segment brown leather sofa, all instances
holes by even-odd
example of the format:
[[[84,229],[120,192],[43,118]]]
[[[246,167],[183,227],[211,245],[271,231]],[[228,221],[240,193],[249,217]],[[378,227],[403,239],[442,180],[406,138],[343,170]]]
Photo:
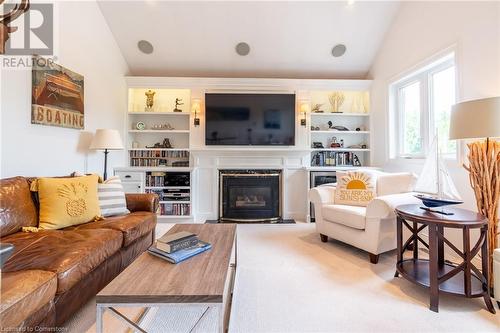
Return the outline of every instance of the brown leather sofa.
[[[74,313],[152,244],[157,219],[155,214],[158,204],[158,196],[151,194],[126,194],[127,205],[131,213],[127,215],[107,218],[101,221],[92,222],[59,230],[41,230],[35,233],[21,232],[22,226],[38,226],[38,215],[37,198],[29,190],[30,178],[15,177],[0,180],[0,243],[13,243],[15,249],[10,258],[3,264],[1,274],[0,323],[1,331],[15,328],[60,326]]]

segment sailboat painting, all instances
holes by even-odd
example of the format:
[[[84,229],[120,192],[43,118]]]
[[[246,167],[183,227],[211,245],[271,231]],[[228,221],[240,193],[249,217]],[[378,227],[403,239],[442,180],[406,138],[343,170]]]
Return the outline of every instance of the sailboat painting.
[[[453,213],[445,211],[442,207],[450,205],[461,204],[463,202],[451,178],[442,158],[439,153],[438,148],[438,141],[436,135],[420,175],[415,186],[415,192],[420,193],[415,195],[416,198],[420,199],[425,207],[420,207],[420,208],[428,211],[445,215],[453,215]]]

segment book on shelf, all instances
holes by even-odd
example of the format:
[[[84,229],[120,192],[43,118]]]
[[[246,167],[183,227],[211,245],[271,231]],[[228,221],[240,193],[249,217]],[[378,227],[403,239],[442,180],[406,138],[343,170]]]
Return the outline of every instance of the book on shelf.
[[[213,246],[209,243],[199,240],[196,246],[188,248],[179,250],[175,252],[171,253],[167,253],[157,248],[156,243],[148,248],[148,252],[153,255],[170,262],[176,264],[199,254],[208,250]]]
[[[172,253],[177,251],[183,249],[189,248],[194,246],[199,242],[197,235],[192,233],[186,232],[181,232],[173,234],[166,234],[157,240],[157,244],[156,247],[161,250],[168,253]]]

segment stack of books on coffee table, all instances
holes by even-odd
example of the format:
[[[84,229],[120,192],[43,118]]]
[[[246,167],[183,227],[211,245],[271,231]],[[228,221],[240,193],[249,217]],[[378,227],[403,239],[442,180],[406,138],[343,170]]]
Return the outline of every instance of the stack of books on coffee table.
[[[211,248],[211,244],[198,239],[197,235],[189,232],[182,231],[174,234],[165,234],[154,243],[148,250],[149,253],[175,264],[185,260],[210,249]]]

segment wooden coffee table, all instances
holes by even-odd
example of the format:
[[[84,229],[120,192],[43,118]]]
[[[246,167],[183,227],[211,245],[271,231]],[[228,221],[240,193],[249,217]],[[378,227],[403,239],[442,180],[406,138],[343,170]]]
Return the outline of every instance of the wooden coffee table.
[[[172,264],[146,252],[141,255],[129,266],[101,291],[96,296],[97,313],[96,324],[98,333],[103,332],[103,313],[107,310],[123,321],[134,330],[146,332],[140,325],[122,314],[114,307],[146,307],[145,313],[140,318],[150,316],[161,306],[203,305],[207,307],[203,314],[194,325],[193,329],[208,311],[217,311],[219,319],[218,331],[223,332],[227,331],[229,321],[232,292],[236,267],[236,224],[183,224],[172,227],[168,234],[184,231],[195,233],[199,238],[212,244],[212,249],[178,264]]]

